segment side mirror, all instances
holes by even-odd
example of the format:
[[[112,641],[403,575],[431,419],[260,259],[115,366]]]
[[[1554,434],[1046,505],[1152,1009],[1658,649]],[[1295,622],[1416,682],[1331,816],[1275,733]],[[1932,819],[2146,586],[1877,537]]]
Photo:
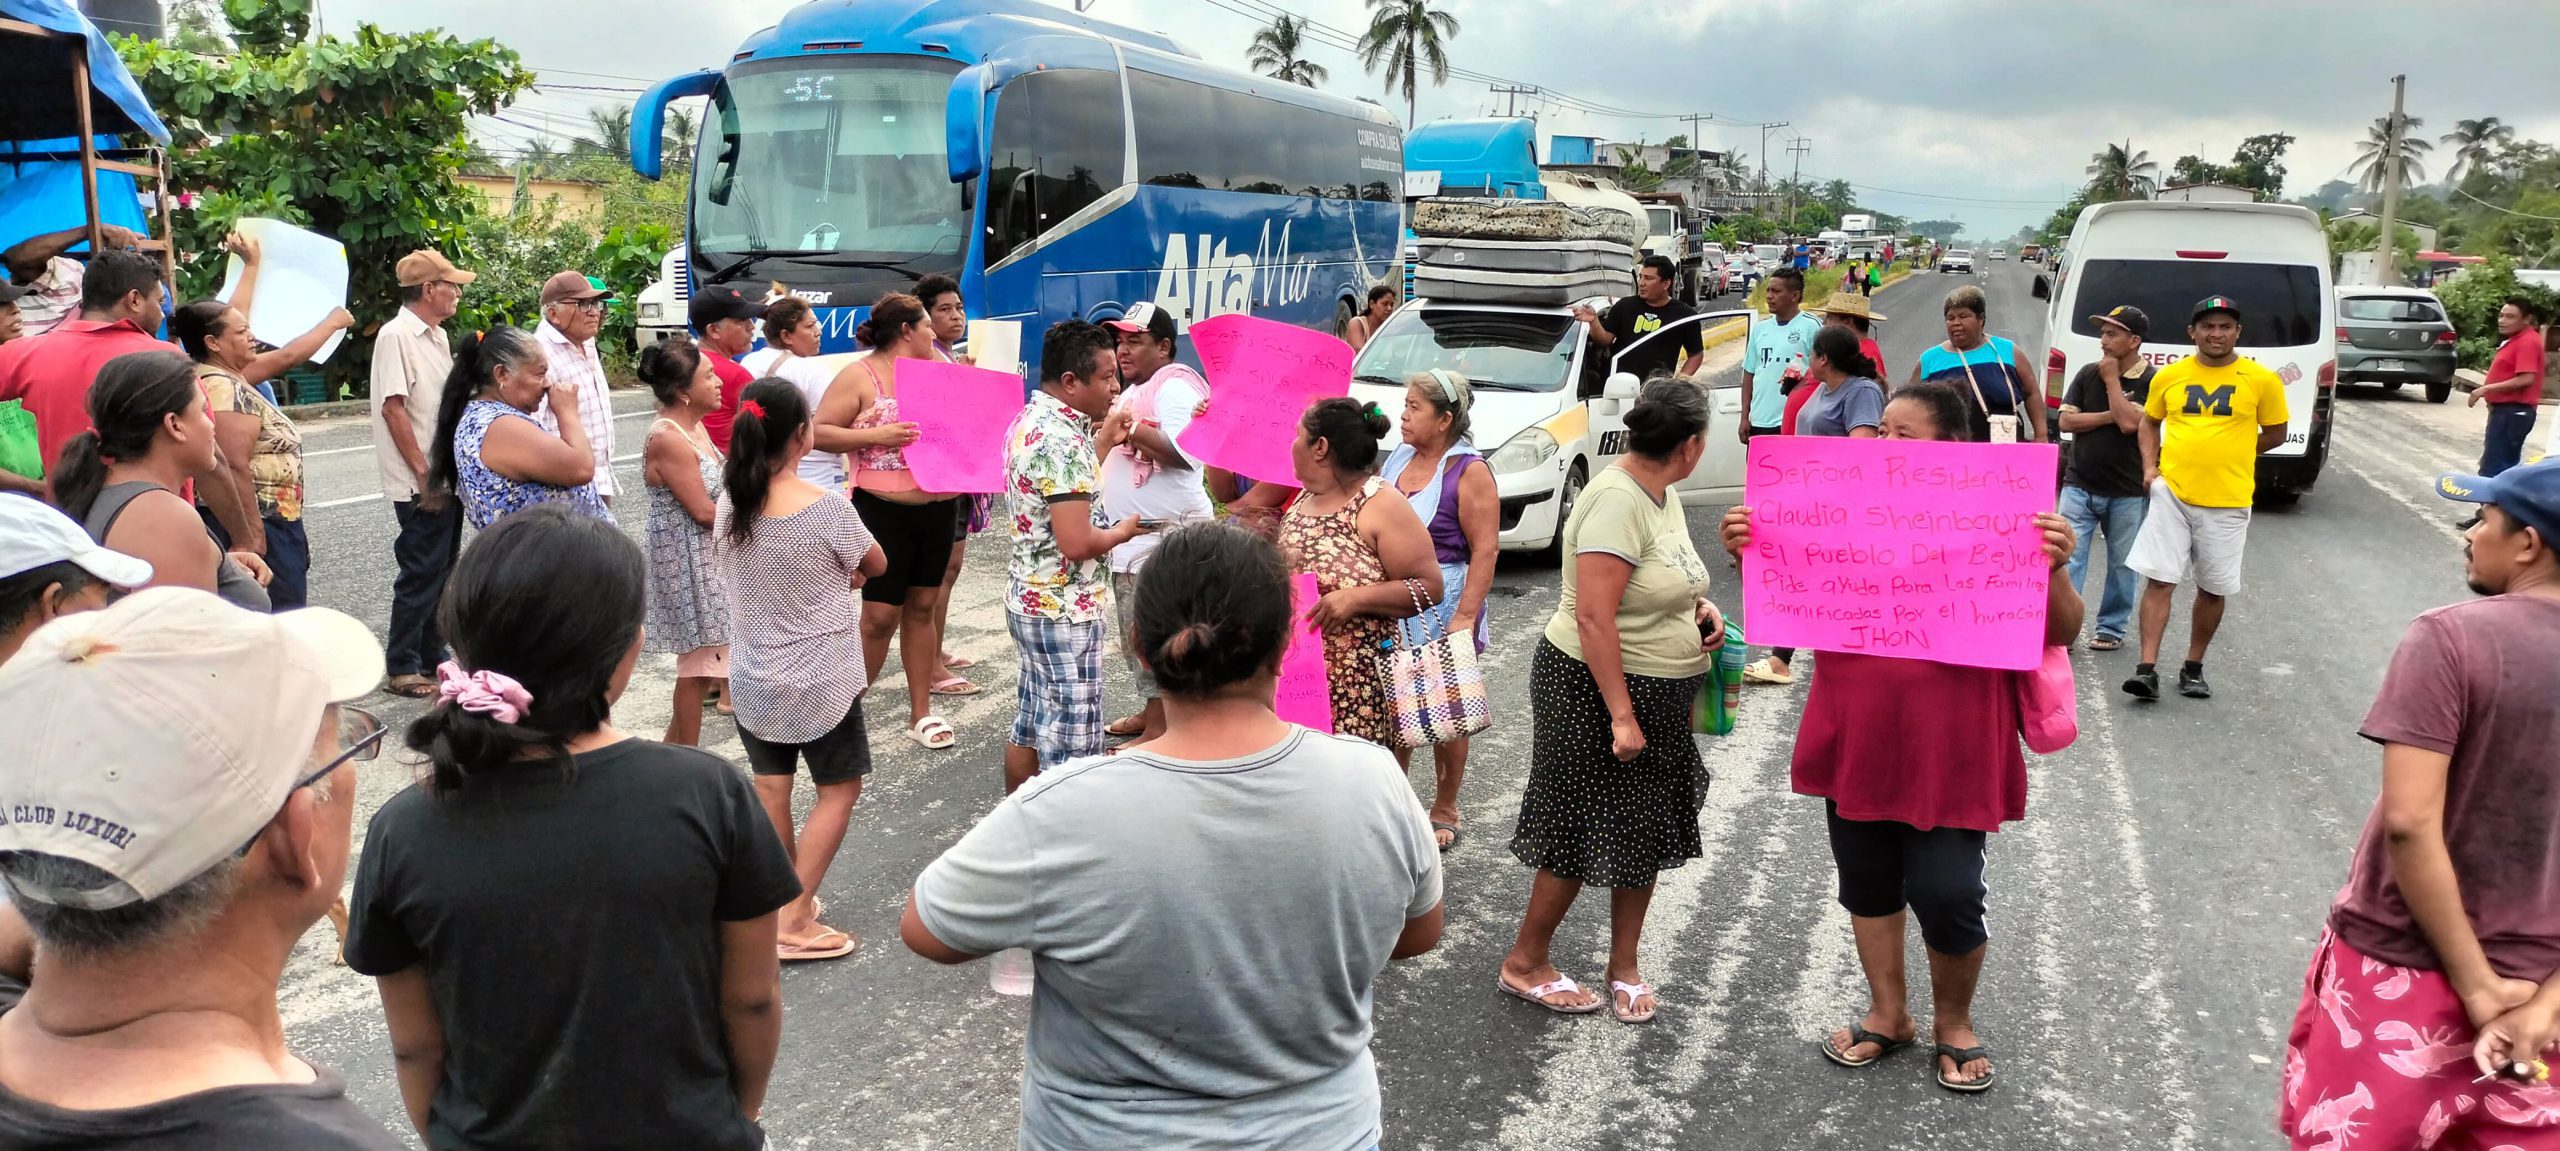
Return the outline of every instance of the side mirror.
[[[1603,399],[1622,401],[1632,401],[1637,397],[1641,389],[1642,383],[1633,373],[1619,372],[1609,376],[1604,384],[1601,395]]]
[[[2031,289],[2032,297],[2038,299],[2049,299],[2051,294],[2049,283],[2046,277],[2038,274],[2034,279]]]
[[[984,149],[983,115],[988,73],[984,63],[963,69],[955,76],[946,94],[945,132],[946,136],[947,171],[951,181],[956,184],[982,175],[980,159]]]

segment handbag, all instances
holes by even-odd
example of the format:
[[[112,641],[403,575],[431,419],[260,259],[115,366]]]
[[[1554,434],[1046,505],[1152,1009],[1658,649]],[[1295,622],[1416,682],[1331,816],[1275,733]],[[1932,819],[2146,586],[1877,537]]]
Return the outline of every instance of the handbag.
[[[2078,734],[2076,682],[2067,646],[2047,646],[2038,668],[2014,673],[2021,734],[2028,749],[2040,755],[2051,755],[2071,746]]]
[[[0,467],[31,481],[44,479],[44,465],[35,417],[25,410],[21,400],[0,401]]]
[[[1728,617],[1725,621],[1725,640],[1716,652],[1713,671],[1702,678],[1691,711],[1691,729],[1694,733],[1720,736],[1731,733],[1735,726],[1742,695],[1743,671],[1748,662],[1747,643],[1740,622]]]
[[[1472,634],[1446,630],[1437,640],[1415,644],[1409,637],[1391,649],[1388,659],[1388,699],[1395,741],[1399,747],[1417,747],[1444,743],[1482,731],[1490,725],[1490,708]],[[1419,580],[1404,581],[1419,616],[1425,609],[1419,593]]]

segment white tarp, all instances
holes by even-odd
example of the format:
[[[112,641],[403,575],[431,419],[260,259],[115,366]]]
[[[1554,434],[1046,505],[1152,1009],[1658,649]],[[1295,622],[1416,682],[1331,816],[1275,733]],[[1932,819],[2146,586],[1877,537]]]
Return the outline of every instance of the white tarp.
[[[242,218],[235,229],[260,244],[261,264],[248,321],[251,334],[260,342],[281,347],[321,324],[334,310],[347,306],[348,270],[345,249],[338,241],[271,218]],[[234,296],[245,266],[237,254],[230,256],[225,281],[216,298],[228,301]],[[311,358],[314,363],[325,363],[347,334],[343,330],[333,335]]]

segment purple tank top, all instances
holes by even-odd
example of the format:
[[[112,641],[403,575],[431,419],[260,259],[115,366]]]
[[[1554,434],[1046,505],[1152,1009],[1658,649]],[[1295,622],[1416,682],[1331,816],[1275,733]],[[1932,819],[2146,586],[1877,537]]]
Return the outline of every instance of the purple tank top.
[[[1459,481],[1469,467],[1483,465],[1482,456],[1470,454],[1455,459],[1442,478],[1439,504],[1426,526],[1434,545],[1437,560],[1442,563],[1466,563],[1471,557],[1469,546],[1459,521]]]

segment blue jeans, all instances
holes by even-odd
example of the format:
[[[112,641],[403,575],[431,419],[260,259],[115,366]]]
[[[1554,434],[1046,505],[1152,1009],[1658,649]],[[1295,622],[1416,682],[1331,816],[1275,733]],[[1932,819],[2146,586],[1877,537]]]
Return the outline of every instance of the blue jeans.
[[[2479,463],[2480,475],[2492,477],[2518,465],[2523,448],[2536,423],[2537,409],[2535,405],[2523,403],[2490,403],[2486,427],[2483,454]]]
[[[2123,639],[2143,580],[2125,564],[2144,520],[2148,501],[2146,496],[2099,497],[2080,487],[2066,487],[2061,491],[2060,512],[2073,526],[2077,542],[2066,573],[2075,591],[2083,587],[2094,538],[2103,532],[2109,559],[2095,630],[2096,635]]]
[[[459,551],[464,516],[458,499],[448,495],[438,512],[421,511],[414,500],[391,502],[399,530],[392,546],[397,567],[385,647],[387,671],[392,675],[432,673],[448,657],[437,614],[445,584]]]
[[[272,611],[280,612],[307,606],[307,586],[310,557],[306,531],[301,520],[286,520],[272,510],[264,510],[261,517],[266,549],[263,557],[271,572],[271,581],[266,587]],[[199,515],[219,546],[227,550],[234,546],[229,534],[207,508],[198,507]]]

